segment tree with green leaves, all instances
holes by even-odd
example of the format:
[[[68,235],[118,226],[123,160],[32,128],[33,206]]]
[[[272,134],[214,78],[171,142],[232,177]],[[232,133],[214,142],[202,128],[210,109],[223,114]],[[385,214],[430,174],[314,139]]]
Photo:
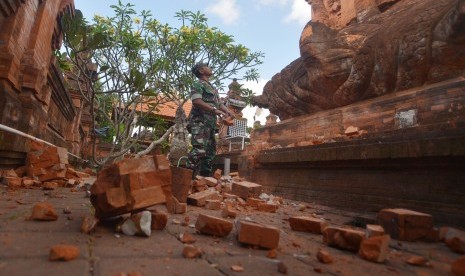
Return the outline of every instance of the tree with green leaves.
[[[153,142],[145,151],[139,152],[137,156],[147,153],[156,145],[165,140],[170,133],[174,132],[175,139],[187,141],[185,127],[186,121],[182,106],[189,98],[189,93],[195,78],[190,71],[195,62],[204,61],[216,72],[212,81],[215,86],[222,88],[225,81],[234,77],[240,80],[257,80],[259,76],[255,66],[262,63],[263,53],[251,51],[243,45],[235,43],[234,38],[213,27],[209,27],[206,16],[198,12],[180,11],[175,16],[179,21],[179,26],[174,27],[154,19],[150,11],[143,11],[138,14],[133,4],[123,4],[120,0],[117,5],[111,5],[115,15],[105,17],[96,15],[91,23],[87,22],[80,11],[76,10],[74,18],[66,15],[61,19],[64,32],[64,48],[66,52],[62,54],[73,66],[68,73],[77,82],[83,98],[90,103],[93,117],[110,125],[116,139],[111,153],[103,159],[95,158],[95,142],[93,146],[93,160],[95,164],[102,165],[128,152],[137,142],[139,137],[131,137],[135,127],[140,129],[142,125],[157,107],[167,101],[175,102],[178,107],[175,124],[165,131],[163,135],[155,137]],[[251,91],[244,89],[245,94],[251,95]]]

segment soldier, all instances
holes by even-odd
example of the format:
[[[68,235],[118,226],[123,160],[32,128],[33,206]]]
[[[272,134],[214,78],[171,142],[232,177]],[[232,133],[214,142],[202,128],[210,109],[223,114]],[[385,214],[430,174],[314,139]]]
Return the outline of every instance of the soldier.
[[[198,173],[202,176],[210,176],[212,172],[212,167],[211,163],[216,154],[216,142],[215,137],[217,116],[234,115],[220,101],[218,91],[210,84],[209,80],[212,75],[212,70],[206,63],[199,62],[192,68],[192,72],[199,80],[193,86],[191,93],[191,98],[193,105],[189,119],[189,131],[192,135],[191,139],[192,149],[189,155],[189,162],[193,164],[194,176]]]

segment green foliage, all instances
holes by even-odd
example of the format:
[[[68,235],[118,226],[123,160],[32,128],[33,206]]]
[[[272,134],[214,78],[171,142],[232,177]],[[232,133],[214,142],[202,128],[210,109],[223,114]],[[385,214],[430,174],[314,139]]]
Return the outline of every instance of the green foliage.
[[[259,76],[255,67],[262,63],[263,53],[251,51],[245,46],[235,42],[233,36],[228,35],[216,28],[208,25],[206,16],[199,12],[181,11],[174,14],[180,24],[173,26],[162,23],[153,17],[150,11],[142,11],[137,13],[133,4],[119,1],[117,5],[112,5],[113,15],[106,17],[96,15],[89,24],[78,9],[74,17],[64,15],[61,21],[65,36],[64,43],[68,59],[73,62],[78,79],[87,83],[89,88],[87,99],[99,102],[90,104],[99,108],[99,119],[107,121],[99,122],[99,126],[112,123],[116,133],[120,126],[130,123],[130,119],[137,117],[141,122],[156,109],[156,103],[161,99],[169,99],[180,104],[189,97],[189,92],[196,77],[190,72],[193,65],[200,61],[207,62],[214,72],[212,81],[216,87],[223,88],[223,82],[234,77],[240,80],[257,80]],[[249,99],[253,92],[249,90],[244,93]],[[117,142],[121,144],[125,137],[120,136]],[[142,103],[149,109],[140,109]]]

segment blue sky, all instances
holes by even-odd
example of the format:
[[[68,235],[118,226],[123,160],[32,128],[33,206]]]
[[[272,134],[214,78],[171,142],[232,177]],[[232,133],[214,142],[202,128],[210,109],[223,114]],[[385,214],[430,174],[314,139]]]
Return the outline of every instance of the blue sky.
[[[174,25],[178,24],[174,16],[176,12],[182,10],[199,11],[207,16],[209,25],[216,27],[228,34],[233,36],[236,42],[244,45],[253,51],[260,51],[265,54],[264,63],[257,68],[261,77],[258,83],[244,83],[245,87],[252,89],[257,94],[261,94],[263,86],[272,76],[280,71],[299,56],[299,38],[304,27],[311,17],[310,5],[304,0],[174,0],[170,1],[162,0],[122,0],[123,4],[129,2],[135,4],[136,10],[150,10],[155,18],[161,22]],[[90,19],[96,14],[104,16],[109,15],[112,10],[109,6],[118,2],[118,0],[74,0],[76,9],[81,10],[86,18]],[[257,115],[256,108],[248,107],[244,110],[244,117],[248,117],[248,123],[252,126],[253,116]],[[255,117],[264,123],[265,118],[269,113],[265,111]]]

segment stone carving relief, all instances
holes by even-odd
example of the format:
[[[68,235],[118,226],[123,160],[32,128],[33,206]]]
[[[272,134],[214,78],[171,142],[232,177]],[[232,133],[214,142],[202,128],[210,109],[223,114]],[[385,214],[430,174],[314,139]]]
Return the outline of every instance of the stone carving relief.
[[[291,63],[266,84],[262,95],[254,98],[254,105],[266,108],[283,119],[309,114],[350,104],[359,101],[464,75],[465,71],[465,0],[307,0],[312,6],[312,21],[307,24],[302,33],[300,41],[301,57]]]

